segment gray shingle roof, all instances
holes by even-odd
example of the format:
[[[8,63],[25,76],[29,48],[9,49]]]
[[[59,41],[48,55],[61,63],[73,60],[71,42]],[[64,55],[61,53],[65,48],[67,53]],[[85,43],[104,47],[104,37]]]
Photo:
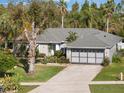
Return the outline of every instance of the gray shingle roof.
[[[102,31],[96,29],[90,28],[49,28],[45,30],[42,34],[37,37],[37,43],[62,43],[60,42],[65,41],[69,34],[67,33],[71,31],[74,32],[76,32],[78,36],[78,37],[75,41],[71,43],[67,43],[67,47],[74,48],[104,48],[108,47],[106,48],[111,48],[112,46],[116,44],[121,40],[122,40],[122,38],[118,36]]]

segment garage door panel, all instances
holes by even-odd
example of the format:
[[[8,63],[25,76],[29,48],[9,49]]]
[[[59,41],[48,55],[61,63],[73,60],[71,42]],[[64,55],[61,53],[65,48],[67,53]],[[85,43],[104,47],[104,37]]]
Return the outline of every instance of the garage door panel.
[[[80,52],[80,57],[87,57],[87,52]]]
[[[88,58],[88,63],[95,63],[95,58]]]
[[[95,57],[95,53],[93,51],[92,53],[88,53],[88,57]]]
[[[77,57],[72,57],[72,62],[75,63],[79,63],[79,58]]]
[[[87,63],[87,58],[80,58],[80,63]]]
[[[96,64],[101,64],[103,62],[104,56],[104,51],[99,49],[98,50],[94,49],[96,50],[92,49],[91,50],[83,49],[79,49],[81,50],[77,49],[73,49],[75,50],[72,50],[72,63],[83,63]]]
[[[96,53],[96,57],[100,57],[103,58],[104,56],[104,54],[102,53]]]
[[[79,56],[79,52],[72,52],[72,56],[77,56],[78,57]]]
[[[103,58],[97,58],[96,61],[97,64],[101,64],[103,62]]]

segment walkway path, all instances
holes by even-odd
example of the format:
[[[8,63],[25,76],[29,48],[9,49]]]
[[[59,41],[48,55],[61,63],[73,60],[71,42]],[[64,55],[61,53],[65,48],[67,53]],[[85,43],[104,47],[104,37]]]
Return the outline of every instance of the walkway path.
[[[83,65],[79,64],[81,65],[70,65],[62,71],[47,82],[35,89],[28,93],[90,93],[89,84],[91,81],[98,73],[101,69],[102,67],[98,65]]]
[[[89,84],[124,84],[124,81],[93,81]]]

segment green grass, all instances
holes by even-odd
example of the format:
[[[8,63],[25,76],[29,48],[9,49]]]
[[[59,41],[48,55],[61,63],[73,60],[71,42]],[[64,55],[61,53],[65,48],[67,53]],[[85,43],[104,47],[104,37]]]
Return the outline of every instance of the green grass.
[[[112,64],[108,66],[103,68],[99,74],[92,80],[97,81],[109,81],[118,80],[118,79],[120,72],[123,72],[124,74],[124,61],[123,63],[124,60],[122,60],[122,63],[112,63]]]
[[[44,82],[48,80],[58,73],[59,72],[64,69],[64,67],[58,66],[43,66],[39,65],[37,66],[36,66],[34,75],[28,75],[23,68],[18,67],[14,69],[14,72],[18,74],[19,77],[21,82]]]
[[[90,85],[90,87],[91,93],[124,93],[124,85]]]
[[[37,87],[39,86],[21,86],[20,91],[19,89],[18,93],[26,93],[32,90]]]

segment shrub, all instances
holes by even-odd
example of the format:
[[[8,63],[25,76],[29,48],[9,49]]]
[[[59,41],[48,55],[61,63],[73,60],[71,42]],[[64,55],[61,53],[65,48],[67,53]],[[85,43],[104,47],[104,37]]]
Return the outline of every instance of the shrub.
[[[37,49],[35,49],[36,55],[35,57],[38,58],[39,56],[39,50]]]
[[[114,55],[112,59],[112,62],[115,63],[121,63],[122,61],[121,57],[117,55]]]
[[[27,56],[27,49],[28,49],[25,44],[20,44],[22,45],[18,46],[19,47],[16,52],[16,56],[20,57],[24,57]]]
[[[47,55],[44,53],[40,53],[38,49],[34,50],[36,51],[36,58],[41,57],[43,58]]]
[[[61,56],[63,57],[58,58],[58,62],[56,63],[70,63],[68,58],[67,60],[65,56]]]
[[[46,57],[43,62],[43,64],[52,63],[69,63],[69,59],[66,59],[65,56],[63,56],[59,58],[58,58],[55,56],[49,56],[51,57]]]
[[[2,86],[4,90],[4,92],[10,91],[15,92],[13,91],[18,91],[20,87],[18,77],[17,79],[17,75],[16,77],[12,77],[5,75],[5,76],[2,81]]]
[[[13,55],[9,53],[4,51],[0,51],[0,72],[2,72],[2,73],[7,71],[8,70],[12,69],[13,67],[17,65],[18,61],[16,59]]]
[[[118,51],[117,55],[121,56],[122,58],[124,55],[124,49],[122,49]]]
[[[43,63],[45,64],[50,63],[57,63],[57,59],[58,60],[56,56],[49,56],[51,57],[47,57],[45,58]]]
[[[44,53],[39,53],[39,56],[37,57],[45,58],[46,54]]]
[[[56,56],[58,58],[62,57],[63,55],[64,57],[64,53],[60,50],[59,50],[55,52],[54,56]]]
[[[110,63],[110,61],[108,57],[105,57],[102,64],[104,66],[108,66]]]

